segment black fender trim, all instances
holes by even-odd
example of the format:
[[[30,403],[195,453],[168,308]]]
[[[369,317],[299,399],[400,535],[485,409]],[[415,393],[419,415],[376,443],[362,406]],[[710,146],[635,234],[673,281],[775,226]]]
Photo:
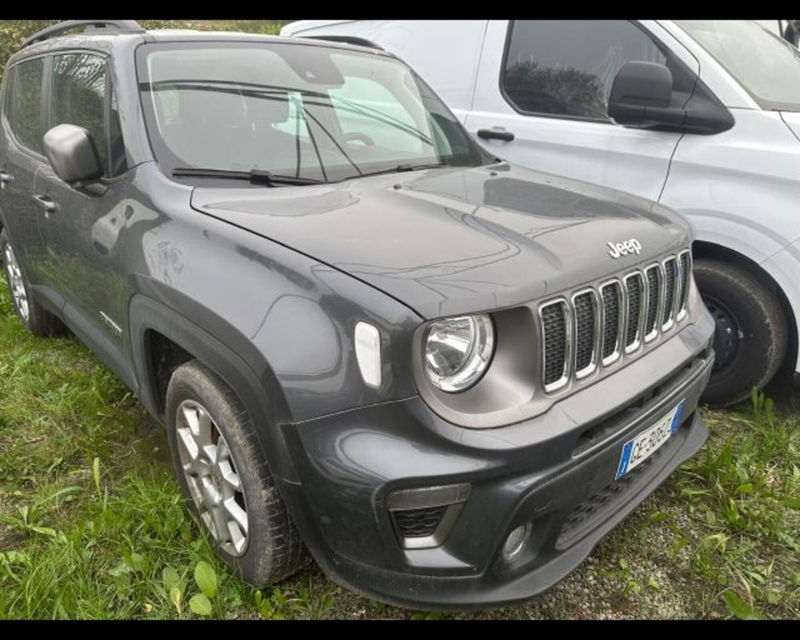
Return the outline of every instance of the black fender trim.
[[[256,431],[272,475],[282,481],[299,484],[299,479],[283,435],[282,424],[290,413],[277,381],[267,363],[263,362],[260,378],[242,357],[228,347],[217,338],[166,306],[140,293],[131,298],[129,317],[131,347],[136,373],[140,382],[139,400],[156,419],[165,424],[147,341],[147,332],[152,329],[165,336],[215,372],[235,391],[256,426]]]

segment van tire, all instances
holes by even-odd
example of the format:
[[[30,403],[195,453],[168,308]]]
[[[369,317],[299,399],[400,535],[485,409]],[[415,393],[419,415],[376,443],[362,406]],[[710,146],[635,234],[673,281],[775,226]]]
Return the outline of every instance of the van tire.
[[[236,395],[220,377],[196,360],[192,360],[178,367],[171,376],[166,395],[166,408],[169,445],[176,474],[188,508],[208,535],[218,555],[232,570],[247,582],[258,587],[273,584],[293,574],[307,564],[310,557],[291,519],[268,467],[251,419]],[[178,439],[178,427],[187,425],[178,415],[182,408],[196,405],[205,410],[230,451],[231,467],[241,483],[242,491],[235,496],[240,505],[244,503],[247,520],[246,548],[239,552],[227,550],[216,538],[208,522],[204,521],[189,485],[191,481],[184,470]]]
[[[11,244],[6,228],[0,231],[0,263],[9,292],[12,304],[17,316],[25,327],[35,336],[42,337],[61,335],[66,332],[65,327],[57,317],[47,311],[31,296],[29,284],[18,264],[16,265],[24,289],[27,306],[27,313],[24,313],[15,296],[11,281],[12,277],[8,262],[8,252],[9,248],[16,263],[18,253]]]
[[[716,359],[709,383],[701,398],[707,404],[718,407],[732,405],[749,398],[754,388],[761,390],[774,376],[785,358],[788,342],[788,323],[778,296],[767,284],[739,265],[710,259],[697,259],[694,263],[694,277],[702,298],[715,320],[717,329],[714,340]]]

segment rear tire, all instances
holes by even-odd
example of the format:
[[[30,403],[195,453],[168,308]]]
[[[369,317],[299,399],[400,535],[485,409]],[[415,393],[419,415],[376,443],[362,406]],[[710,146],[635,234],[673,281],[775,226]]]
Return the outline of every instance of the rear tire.
[[[20,320],[27,329],[36,336],[43,337],[58,335],[65,333],[65,328],[58,318],[47,311],[30,296],[30,287],[18,263],[14,249],[10,242],[7,231],[3,229],[0,233],[0,260],[15,311]]]
[[[166,396],[169,444],[176,473],[189,509],[210,534],[219,557],[236,573],[249,583],[258,586],[273,584],[295,573],[309,561],[308,553],[290,517],[269,471],[250,418],[233,391],[214,373],[194,359],[176,369],[169,383]],[[196,445],[197,455],[193,458],[190,451]]]
[[[735,264],[707,259],[697,259],[694,264],[694,276],[702,298],[715,320],[716,328],[714,343],[716,358],[710,381],[701,399],[712,406],[728,406],[747,399],[754,388],[761,390],[774,376],[785,358],[788,342],[788,327],[785,313],[777,296],[767,285],[747,270]]]

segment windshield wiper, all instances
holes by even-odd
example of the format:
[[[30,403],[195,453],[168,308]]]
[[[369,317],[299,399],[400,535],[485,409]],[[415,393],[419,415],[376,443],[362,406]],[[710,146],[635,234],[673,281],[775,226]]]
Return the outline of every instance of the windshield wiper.
[[[402,163],[390,168],[373,172],[368,172],[356,177],[364,177],[371,176],[394,173],[400,173],[435,168],[450,167],[455,166],[447,163],[437,163],[415,164]]]
[[[273,186],[278,184],[289,185],[301,185],[324,184],[323,180],[276,174],[263,170],[255,169],[248,171],[184,167],[178,167],[171,172],[174,177],[191,177],[231,179],[248,181],[254,184],[262,184],[268,186]]]

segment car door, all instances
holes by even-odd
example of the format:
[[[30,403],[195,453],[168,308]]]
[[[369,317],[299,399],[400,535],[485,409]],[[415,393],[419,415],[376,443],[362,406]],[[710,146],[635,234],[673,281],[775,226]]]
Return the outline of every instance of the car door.
[[[41,207],[42,235],[46,247],[50,282],[66,299],[62,313],[70,326],[104,355],[118,356],[122,337],[122,312],[124,283],[119,272],[121,237],[126,223],[126,161],[107,58],[99,53],[82,51],[53,54],[46,93],[48,128],[61,124],[82,126],[90,132],[105,170],[102,180],[90,185],[68,185],[57,176],[48,162],[35,178],[34,199]]]
[[[29,283],[36,284],[42,281],[42,247],[38,226],[38,212],[32,200],[35,174],[47,162],[42,153],[42,91],[44,75],[44,57],[39,57],[22,61],[7,69],[4,87],[2,122],[3,133],[0,144],[0,207],[18,261]]]
[[[698,65],[685,51],[678,55],[639,24],[630,21],[529,20],[525,21],[489,21],[477,81],[473,107],[465,121],[467,127],[489,151],[507,160],[532,168],[600,184],[657,200],[665,182],[671,157],[681,134],[630,129],[617,125],[606,115],[607,101],[614,78],[624,63],[636,60],[662,63],[671,68],[676,91],[690,95]]]

